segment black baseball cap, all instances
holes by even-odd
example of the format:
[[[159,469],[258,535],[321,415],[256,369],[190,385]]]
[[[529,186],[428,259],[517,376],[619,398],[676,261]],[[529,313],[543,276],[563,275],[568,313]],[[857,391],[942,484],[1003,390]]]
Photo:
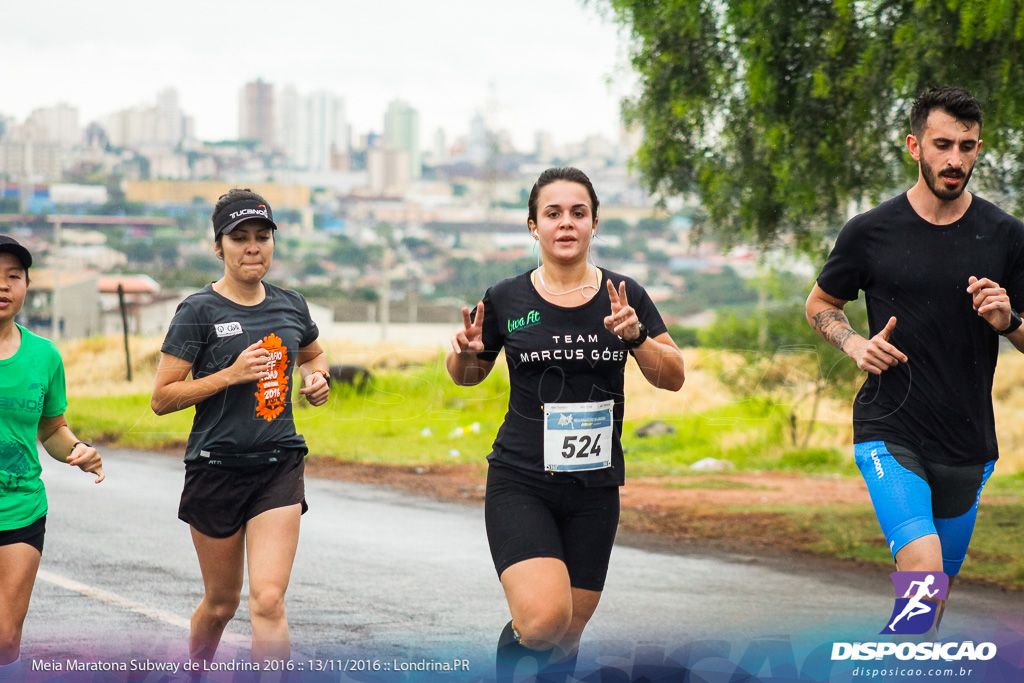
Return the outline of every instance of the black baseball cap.
[[[32,266],[32,257],[29,251],[13,238],[6,235],[0,235],[0,253],[10,253],[19,259],[26,270]]]
[[[267,203],[252,199],[240,199],[224,207],[217,215],[213,224],[215,238],[220,235],[229,233],[242,223],[251,220],[256,220],[263,223],[276,230],[277,226],[273,219],[271,207]]]

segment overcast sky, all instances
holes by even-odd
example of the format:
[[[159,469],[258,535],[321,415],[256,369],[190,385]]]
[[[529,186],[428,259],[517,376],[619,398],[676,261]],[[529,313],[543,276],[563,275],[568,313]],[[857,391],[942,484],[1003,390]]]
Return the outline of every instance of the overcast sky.
[[[6,2],[0,22],[0,113],[22,121],[33,109],[65,102],[78,107],[82,125],[121,108],[154,103],[158,90],[177,87],[184,112],[194,117],[200,139],[235,138],[238,131],[238,94],[243,83],[260,77],[276,85],[294,84],[301,93],[324,89],[345,97],[354,132],[381,131],[387,102],[401,97],[420,111],[423,147],[429,146],[434,130],[443,126],[449,141],[468,131],[468,120],[485,105],[492,82],[495,88],[499,123],[511,131],[517,146],[531,147],[534,130],[548,129],[559,143],[579,140],[594,131],[616,139],[620,100],[635,83],[627,68],[626,38],[615,23],[600,16],[600,1],[558,0],[295,0],[286,3],[263,0],[178,0],[164,4],[131,0]]]

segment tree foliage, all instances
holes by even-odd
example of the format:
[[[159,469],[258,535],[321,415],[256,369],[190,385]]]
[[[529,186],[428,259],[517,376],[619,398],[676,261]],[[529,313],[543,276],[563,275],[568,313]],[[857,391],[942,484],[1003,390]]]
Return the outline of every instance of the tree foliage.
[[[803,304],[799,302],[782,303],[774,302],[765,312],[763,321],[751,316],[740,317],[732,313],[719,314],[714,324],[699,331],[698,336],[701,346],[726,351],[738,360],[738,364],[720,378],[736,392],[742,396],[769,395],[777,404],[789,406],[792,444],[806,449],[818,420],[821,401],[827,396],[848,398],[864,375],[850,358],[826,342],[806,323]],[[855,307],[849,311],[852,323],[859,329],[866,329],[866,318],[861,307]],[[758,351],[758,341],[763,323],[768,341],[763,351]],[[804,419],[797,419],[809,399],[810,407]]]
[[[635,160],[649,188],[665,196],[697,193],[707,214],[694,228],[727,243],[746,242],[765,247],[785,242],[814,251],[843,224],[850,201],[874,201],[906,184],[917,170],[904,152],[910,102],[927,88],[946,84],[966,86],[983,104],[985,153],[975,178],[1020,206],[1012,191],[1024,182],[1024,59],[1024,0],[607,0],[632,35],[631,60],[640,82],[640,94],[623,105],[627,121],[643,126],[644,140]]]
[[[763,289],[768,298],[760,316],[738,315],[733,311],[719,310],[714,323],[697,334],[703,348],[725,351],[732,360],[728,371],[724,367],[720,379],[740,396],[768,395],[777,405],[788,405],[790,412],[790,434],[793,445],[806,449],[818,419],[819,408],[824,397],[848,398],[865,376],[851,359],[823,339],[807,324],[803,301],[806,283],[790,274],[771,272],[754,288]],[[865,307],[856,302],[845,309],[852,325],[857,330],[867,331],[867,319]]]

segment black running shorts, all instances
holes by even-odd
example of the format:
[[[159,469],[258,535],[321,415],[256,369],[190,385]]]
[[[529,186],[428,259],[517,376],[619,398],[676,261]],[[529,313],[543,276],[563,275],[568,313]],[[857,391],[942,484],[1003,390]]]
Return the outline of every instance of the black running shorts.
[[[223,467],[201,460],[186,462],[185,480],[177,517],[205,535],[216,538],[227,538],[236,533],[248,520],[269,510],[301,503],[303,514],[308,508],[304,496],[304,453],[296,451],[274,463],[252,468]]]
[[[44,543],[46,515],[43,516],[27,526],[16,529],[0,531],[0,546],[12,545],[18,543],[24,543],[36,548],[42,555]]]
[[[572,587],[595,591],[603,590],[619,518],[619,491],[617,486],[588,488],[578,483],[549,483],[512,468],[493,463],[489,465],[485,503],[485,521],[492,558],[499,577],[510,566],[524,560],[539,557],[552,557],[563,561],[567,567]]]

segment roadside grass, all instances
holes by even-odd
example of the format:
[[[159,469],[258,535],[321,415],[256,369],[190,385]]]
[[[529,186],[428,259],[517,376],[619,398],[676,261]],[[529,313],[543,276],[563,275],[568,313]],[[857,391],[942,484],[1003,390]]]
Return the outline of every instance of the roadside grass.
[[[376,372],[364,392],[347,385],[335,387],[326,406],[312,407],[299,399],[294,410],[296,427],[306,438],[312,453],[365,462],[401,464],[432,464],[485,457],[504,416],[510,391],[506,372],[497,369],[478,387],[460,387],[452,383],[439,356],[429,362]],[[623,426],[628,475],[649,477],[691,474],[690,465],[707,457],[729,460],[740,470],[774,470],[815,473],[854,472],[839,449],[817,446],[806,449],[792,448],[786,437],[788,413],[767,400],[753,399],[705,407],[701,413],[688,412],[657,416],[675,431],[664,436],[641,438],[634,432],[653,419],[647,410],[626,418]],[[194,412],[189,409],[158,418],[149,408],[149,393],[98,396],[88,392],[74,394],[67,415],[76,429],[98,441],[142,448],[169,448],[186,441]],[[826,424],[818,429],[823,437],[834,428]]]
[[[773,531],[773,535],[784,533],[806,539],[805,550],[841,558],[850,558],[895,568],[872,507],[867,503],[833,503],[819,506],[797,505],[727,505],[727,513],[741,520],[752,513],[778,515],[780,528]],[[1024,590],[1024,477],[1016,474],[992,478],[983,494],[973,538],[960,577],[987,581],[1018,590]]]
[[[750,489],[753,501],[758,487],[730,481],[720,473],[695,474],[688,466],[706,457],[729,460],[737,471],[780,471],[802,474],[859,476],[853,463],[848,405],[826,404],[807,449],[792,446],[791,405],[757,395],[736,399],[712,372],[704,372],[701,349],[687,350],[687,386],[676,395],[653,389],[631,365],[626,378],[627,407],[623,435],[628,477],[688,476],[690,482],[666,482],[667,486],[712,489]],[[305,435],[312,453],[363,462],[402,465],[479,462],[485,457],[507,409],[509,385],[502,358],[487,380],[475,387],[459,387],[451,383],[437,350],[374,350],[374,378],[363,393],[350,386],[335,387],[327,405],[315,409],[299,399],[295,407],[296,428]],[[152,375],[159,355],[158,341],[133,339],[133,356],[139,362],[134,382],[110,380],[116,369],[117,341],[85,340],[65,353],[70,395],[68,417],[77,434],[97,443],[151,449],[183,449],[194,416],[191,409],[158,418],[149,408]],[[1001,360],[994,394],[1003,456],[984,492],[975,533],[962,575],[1024,590],[1024,428],[1023,393],[1012,382],[1024,375],[1024,356],[1017,354]],[[767,526],[798,539],[808,551],[892,566],[891,560],[870,504],[830,503],[821,505],[757,505],[721,507],[722,520],[706,514],[696,521],[700,534],[730,536],[730,525],[748,525],[752,539]],[[673,431],[661,436],[641,438],[634,432],[654,419],[666,423]],[[358,361],[360,351],[338,351]]]
[[[659,484],[664,487],[691,490],[756,490],[760,491],[777,490],[774,486],[756,485],[744,482],[721,478],[711,475],[699,477],[686,481],[667,481]]]
[[[77,435],[101,445],[116,445],[144,449],[164,449],[185,443],[191,428],[193,411],[189,410],[158,417],[150,409],[150,393],[134,393],[122,395],[70,395],[66,415],[69,423]]]

